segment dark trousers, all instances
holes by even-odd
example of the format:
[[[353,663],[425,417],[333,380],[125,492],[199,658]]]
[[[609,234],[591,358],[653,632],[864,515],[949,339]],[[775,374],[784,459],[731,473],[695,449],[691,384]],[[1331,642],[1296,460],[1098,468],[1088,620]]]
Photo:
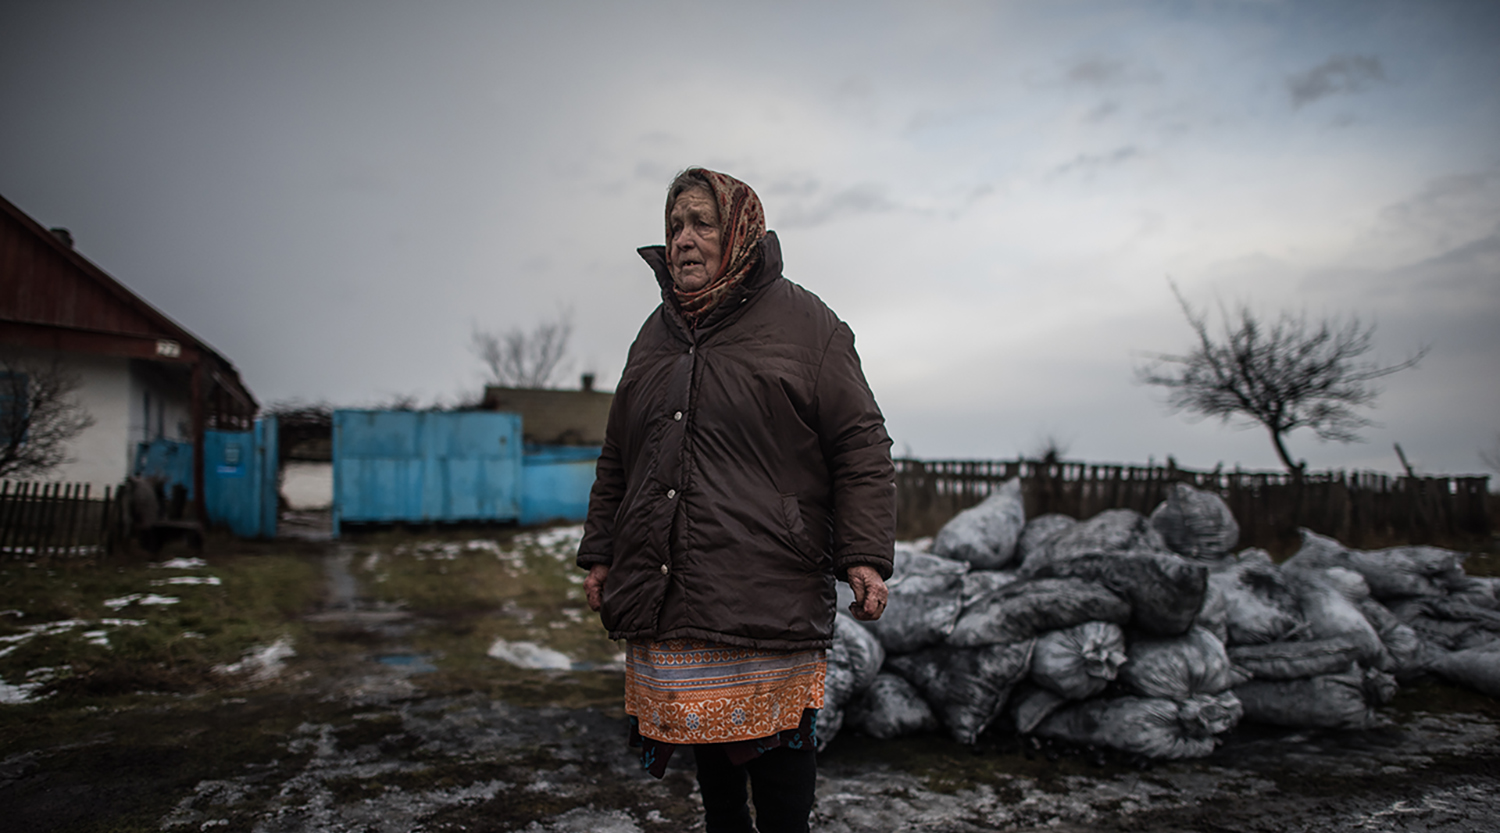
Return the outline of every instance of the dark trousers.
[[[777,747],[739,766],[731,765],[722,747],[715,745],[695,745],[694,750],[697,766],[697,777],[705,809],[706,833],[805,833],[809,830],[809,818],[813,803],[816,775],[816,754],[811,748],[797,749]],[[752,824],[747,802],[747,776],[751,786],[756,812],[756,823]]]

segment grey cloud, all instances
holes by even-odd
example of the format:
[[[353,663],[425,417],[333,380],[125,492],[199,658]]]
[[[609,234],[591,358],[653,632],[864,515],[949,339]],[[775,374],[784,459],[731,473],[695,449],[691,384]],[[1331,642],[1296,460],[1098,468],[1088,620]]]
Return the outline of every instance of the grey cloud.
[[[1095,57],[1082,60],[1069,67],[1064,74],[1064,80],[1068,83],[1093,86],[1109,86],[1117,84],[1127,79],[1127,68],[1123,62],[1113,59]]]
[[[886,212],[898,207],[885,197],[882,188],[871,183],[862,183],[845,189],[806,199],[794,200],[780,214],[778,223],[784,227],[812,227],[849,216]]]
[[[809,197],[815,194],[822,185],[816,178],[807,177],[798,179],[790,178],[777,179],[770,182],[764,189],[756,189],[767,195],[781,197]]]
[[[1355,94],[1387,80],[1382,63],[1378,57],[1363,55],[1338,55],[1305,72],[1288,76],[1286,83],[1294,107],[1298,108],[1324,98],[1342,94]]]
[[[1446,176],[1432,180],[1413,196],[1382,209],[1377,234],[1386,239],[1414,235],[1427,239],[1440,246],[1450,246],[1459,241],[1474,239],[1500,225],[1500,168],[1487,171]]]
[[[1085,116],[1085,120],[1092,123],[1096,123],[1104,121],[1116,114],[1120,109],[1118,103],[1114,101],[1104,101],[1097,105]]]
[[[1143,155],[1137,147],[1129,145],[1118,148],[1112,152],[1100,154],[1080,154],[1073,159],[1053,169],[1051,173],[1054,177],[1077,173],[1085,175],[1091,175],[1122,164]]]
[[[1132,85],[1155,83],[1160,80],[1157,72],[1147,65],[1114,57],[1095,55],[1076,59],[1056,69],[1027,74],[1027,82],[1036,87],[1070,87],[1100,90],[1113,90]]]

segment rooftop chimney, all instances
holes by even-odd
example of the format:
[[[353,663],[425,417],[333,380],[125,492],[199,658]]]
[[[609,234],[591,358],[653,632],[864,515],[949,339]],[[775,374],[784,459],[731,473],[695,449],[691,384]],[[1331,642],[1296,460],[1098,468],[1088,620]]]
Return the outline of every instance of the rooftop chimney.
[[[593,391],[595,378],[595,374],[591,373],[583,373],[581,376],[581,387],[583,391],[588,392]]]
[[[73,238],[70,232],[67,228],[59,227],[48,229],[54,236],[70,249],[74,247],[74,243]]]

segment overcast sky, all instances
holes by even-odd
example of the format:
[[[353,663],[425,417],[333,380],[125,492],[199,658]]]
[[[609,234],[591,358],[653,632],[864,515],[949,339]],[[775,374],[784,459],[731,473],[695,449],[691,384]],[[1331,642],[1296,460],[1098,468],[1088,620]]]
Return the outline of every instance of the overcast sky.
[[[470,329],[524,327],[572,309],[576,366],[612,388],[638,326],[661,299],[635,247],[661,242],[664,189],[674,172],[696,163],[734,174],[756,188],[783,243],[787,276],[821,296],[851,327],[898,451],[922,457],[1008,458],[1057,436],[1074,459],[1277,468],[1264,431],[1185,421],[1131,375],[1147,353],[1184,350],[1192,340],[1167,279],[1200,309],[1245,303],[1269,317],[1282,310],[1376,322],[1376,358],[1393,363],[1430,344],[1421,367],[1388,378],[1362,445],[1319,444],[1309,432],[1291,435],[1291,452],[1313,466],[1397,470],[1394,441],[1426,472],[1475,472],[1500,423],[1500,2],[1170,2],[674,3],[81,2],[8,0],[0,8],[0,193],[45,226],[70,227],[82,253],[229,357],[263,404],[293,397],[363,405],[403,392],[450,399],[480,384],[480,366],[468,348]]]

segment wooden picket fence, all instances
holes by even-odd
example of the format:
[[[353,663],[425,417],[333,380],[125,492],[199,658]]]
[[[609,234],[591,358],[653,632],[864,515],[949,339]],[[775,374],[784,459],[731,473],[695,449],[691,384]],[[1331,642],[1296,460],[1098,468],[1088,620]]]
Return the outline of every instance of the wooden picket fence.
[[[102,495],[93,494],[90,484],[43,483],[16,481],[0,481],[0,559],[28,559],[45,556],[89,556],[109,553],[119,540],[123,511],[120,490],[106,487]]]
[[[1135,466],[1076,462],[952,460],[928,461],[897,459],[898,536],[908,538],[934,534],[954,514],[985,499],[1001,482],[1020,476],[1028,518],[1057,511],[1083,520],[1107,509],[1126,508],[1149,514],[1165,497],[1168,486],[1179,481],[1217,493],[1226,500],[1241,529],[1240,546],[1261,546],[1279,555],[1296,548],[1301,526],[1356,547],[1376,547],[1407,542],[1457,546],[1488,540],[1493,530],[1487,504],[1488,477],[1409,477],[1361,472],[1322,472],[1295,476],[1285,472],[1196,471],[1167,466]]]

